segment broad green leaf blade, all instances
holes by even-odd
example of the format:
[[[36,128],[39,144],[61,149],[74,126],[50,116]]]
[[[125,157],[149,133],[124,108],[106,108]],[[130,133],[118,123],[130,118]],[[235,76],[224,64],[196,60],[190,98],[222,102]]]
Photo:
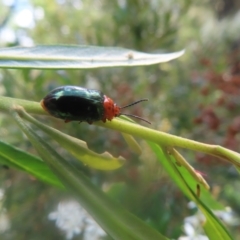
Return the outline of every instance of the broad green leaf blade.
[[[55,186],[63,188],[63,186],[59,180],[58,179],[44,162],[40,159],[35,156],[21,150],[17,148],[2,141],[0,141],[0,162],[14,168],[20,169],[30,174],[43,181]]]
[[[204,215],[206,219],[206,224],[205,222],[204,228],[210,240],[230,240],[232,239],[228,232],[223,225],[219,219],[213,214],[209,208],[214,209],[224,209],[218,202],[213,199],[208,191],[202,188],[200,193],[200,197],[197,197],[195,193],[197,183],[195,179],[186,171],[182,167],[178,167],[175,165],[175,161],[172,156],[166,157],[160,146],[149,141],[148,143],[157,156],[159,161],[160,161],[165,169],[173,180],[179,187],[187,197],[195,202]]]
[[[120,66],[137,66],[155,64],[172,60],[179,57],[184,54],[184,51],[170,53],[156,54],[150,54],[127,49],[115,47],[82,46],[62,45],[53,45],[49,46],[24,47],[18,47],[4,48],[0,49],[0,67],[7,68],[26,68],[49,69],[77,69]]]
[[[50,136],[64,148],[67,150],[75,157],[86,165],[93,168],[101,170],[112,170],[116,169],[120,167],[124,164],[125,160],[124,158],[120,156],[121,157],[116,158],[107,152],[105,152],[101,154],[95,153],[96,152],[90,150],[85,142],[76,138],[70,136],[50,127],[43,124],[32,117],[20,108],[18,108],[18,110],[24,118],[42,130]]]
[[[68,189],[78,198],[80,203],[95,219],[106,232],[115,240],[144,240],[148,239],[155,240],[166,240],[168,239],[135,216],[127,211],[122,207],[97,188],[93,184],[81,171],[79,171],[66,160],[62,157],[41,138],[27,125],[26,125],[15,110],[10,113],[18,125],[28,137],[38,152],[42,159],[51,167],[58,177],[66,187]]]

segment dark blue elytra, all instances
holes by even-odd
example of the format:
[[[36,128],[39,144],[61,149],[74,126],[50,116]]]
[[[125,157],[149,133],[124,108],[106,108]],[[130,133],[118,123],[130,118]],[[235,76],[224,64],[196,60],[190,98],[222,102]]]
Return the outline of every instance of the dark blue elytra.
[[[104,95],[100,91],[88,89],[80,87],[74,86],[61,86],[51,91],[46,97],[42,99],[41,104],[44,109],[51,115],[57,118],[64,119],[66,122],[74,120],[79,121],[85,121],[90,123],[94,121],[98,121],[103,119],[104,115]]]

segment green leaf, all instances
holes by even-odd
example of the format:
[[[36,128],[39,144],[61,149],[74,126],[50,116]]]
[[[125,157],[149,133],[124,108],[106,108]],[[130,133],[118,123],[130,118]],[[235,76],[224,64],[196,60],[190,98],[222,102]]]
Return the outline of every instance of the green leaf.
[[[200,196],[199,197],[195,194],[197,183],[195,179],[183,168],[176,165],[176,161],[172,156],[168,156],[160,147],[160,146],[149,141],[148,143],[169,175],[173,180],[179,187],[188,198],[195,202],[204,215],[206,219],[206,223],[204,224],[204,228],[206,233],[210,240],[230,240],[232,239],[228,232],[223,225],[219,219],[213,214],[209,208],[216,209],[223,209],[223,207],[216,201],[212,198],[210,194],[206,189],[202,188],[200,192]]]
[[[165,156],[160,146],[151,142],[147,142],[156,155],[161,164],[165,169],[168,173],[169,175],[172,179],[185,194],[192,200],[194,200],[194,199],[186,186],[185,182],[182,179],[179,175],[179,174],[176,174],[176,170],[173,166]],[[201,200],[207,204],[211,209],[218,210],[223,210],[224,208],[221,204],[216,201],[211,195],[209,191],[204,188],[201,188],[200,196]],[[184,167],[179,167],[175,164],[176,167],[181,176],[183,176],[185,181],[188,183],[188,187],[194,192],[196,192],[197,188],[196,187],[198,183]],[[174,160],[172,160],[173,163],[177,162]]]
[[[11,114],[14,119],[20,128],[22,129],[36,149],[43,160],[47,163],[62,182],[78,199],[80,203],[95,219],[106,232],[116,240],[144,240],[148,239],[155,240],[166,240],[168,239],[149,226],[141,220],[126,210],[93,185],[89,179],[80,171],[79,171],[66,160],[62,157],[50,146],[41,138],[21,119],[16,111],[12,111]]]
[[[233,240],[233,239],[229,234],[225,227],[221,222],[208,208],[208,207],[201,202],[200,203],[200,200],[198,205],[200,209],[206,218],[206,221],[203,227],[206,233],[210,240]],[[201,206],[200,204],[201,203]]]
[[[137,66],[155,64],[172,60],[179,57],[184,54],[184,51],[175,52],[171,53],[153,54],[144,53],[132,50],[122,48],[114,47],[83,46],[60,45],[53,45],[49,46],[22,47],[0,48],[0,67],[9,68],[26,68],[49,69],[70,69],[91,68],[121,66]]]
[[[90,150],[85,142],[76,138],[70,136],[59,131],[55,129],[45,125],[35,119],[28,114],[22,109],[18,107],[18,110],[24,118],[42,130],[50,136],[64,148],[69,151],[72,155],[80,161],[81,161],[86,165],[93,168],[101,170],[112,170],[116,169],[120,167],[124,164],[125,160],[125,159],[121,156],[117,158],[113,157],[110,153],[106,152],[99,154],[95,152]]]
[[[43,181],[58,187],[64,187],[58,179],[44,162],[40,159],[35,156],[21,150],[17,148],[2,141],[0,141],[0,162],[14,168],[20,169],[30,174]]]

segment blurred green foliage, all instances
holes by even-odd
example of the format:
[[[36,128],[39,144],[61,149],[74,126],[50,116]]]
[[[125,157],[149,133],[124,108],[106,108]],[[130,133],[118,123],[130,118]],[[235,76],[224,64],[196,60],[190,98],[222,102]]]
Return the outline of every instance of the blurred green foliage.
[[[186,55],[177,61],[152,66],[128,68],[114,68],[83,70],[16,70],[4,69],[0,70],[0,93],[6,96],[39,101],[54,87],[67,84],[99,89],[114,100],[121,106],[140,98],[149,97],[148,107],[137,105],[129,111],[133,114],[140,115],[152,122],[153,128],[213,144],[224,144],[223,140],[231,123],[231,119],[238,116],[238,95],[233,99],[236,106],[229,112],[214,104],[221,96],[227,101],[230,96],[207,79],[209,74],[220,76],[229,73],[231,54],[238,38],[233,34],[225,37],[221,34],[225,22],[216,20],[209,1],[198,3],[189,0],[153,1],[144,0],[118,1],[76,1],[72,0],[58,1],[31,0],[32,8],[44,11],[44,17],[35,23],[35,27],[30,29],[18,27],[9,20],[6,24],[14,30],[17,35],[23,32],[32,39],[35,44],[80,44],[104,46],[119,46],[144,51],[176,51],[186,47]],[[114,155],[123,155],[128,161],[123,168],[110,172],[95,171],[77,162],[77,167],[85,171],[99,187],[107,185],[109,194],[120,202],[129,210],[149,223],[168,237],[177,239],[182,233],[183,218],[193,213],[187,207],[187,200],[171,182],[156,162],[147,160],[155,158],[146,145],[140,142],[144,154],[140,157],[130,152],[125,142],[119,133],[86,124],[71,123],[67,124],[55,119],[45,117],[37,118],[66,133],[84,140],[88,143],[89,147],[98,152],[109,151]],[[46,185],[26,175],[11,169],[1,168],[1,188],[5,189],[5,205],[11,221],[11,229],[0,236],[5,240],[12,239],[65,239],[47,218],[48,214],[60,200],[71,198],[66,193]],[[220,201],[240,213],[239,196],[235,194],[239,191],[239,181],[233,168],[218,161],[203,161],[204,156],[195,156],[190,152],[183,153],[201,171],[206,173],[214,195]],[[7,116],[0,115],[0,138],[32,153],[36,152],[25,137]],[[207,105],[211,107],[222,125],[229,121],[226,127],[216,129],[209,124],[212,115],[205,121],[197,122],[196,118],[201,117]],[[7,16],[8,12],[1,1],[0,10],[1,16]],[[58,150],[72,162],[71,156],[59,148]],[[239,233],[236,228],[232,230],[238,240]],[[240,152],[239,143],[234,150]],[[19,44],[18,39],[9,45]],[[238,132],[233,138],[239,139]],[[211,67],[205,63],[211,62]],[[51,139],[45,139],[52,144]]]

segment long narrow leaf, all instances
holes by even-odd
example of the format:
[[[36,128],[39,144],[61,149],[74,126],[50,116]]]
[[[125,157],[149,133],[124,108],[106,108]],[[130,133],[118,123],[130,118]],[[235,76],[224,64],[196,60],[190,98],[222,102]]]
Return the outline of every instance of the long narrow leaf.
[[[21,47],[4,48],[0,49],[0,67],[9,68],[26,68],[49,69],[68,69],[91,68],[121,66],[136,66],[147,65],[170,61],[183,55],[184,51],[170,53],[156,54],[150,54],[122,48],[114,47],[83,46],[55,45],[49,46]]]
[[[181,167],[177,167],[175,164],[176,160],[171,156],[167,155],[160,147],[159,145],[149,142],[148,142],[153,151],[155,152],[159,160],[167,171],[171,177],[174,181],[186,195],[190,199],[195,202],[204,215],[205,215],[206,221],[204,228],[211,240],[231,240],[231,237],[226,229],[217,217],[213,214],[209,208],[210,206],[214,209],[222,209],[221,205],[211,198],[210,194],[204,189],[201,190],[199,198],[195,193],[197,184],[193,177],[185,171]],[[203,203],[207,200],[207,205]]]
[[[2,141],[0,141],[0,162],[14,168],[20,169],[30,174],[39,179],[55,186],[57,186],[63,188],[62,184],[49,168],[42,160],[37,157],[19,149]]]
[[[15,121],[28,137],[42,158],[53,170],[65,186],[72,191],[79,200],[81,204],[95,219],[111,237],[117,240],[144,240],[148,239],[155,240],[168,240],[154,229],[145,224],[144,222],[124,209],[96,187],[94,186],[86,176],[71,165],[33,131],[29,126],[25,124],[16,111],[12,111],[11,114]]]
[[[64,148],[69,151],[72,155],[85,164],[90,167],[101,170],[112,170],[116,169],[120,167],[124,164],[125,160],[125,159],[121,156],[117,158],[112,156],[109,152],[105,152],[101,154],[96,153],[88,148],[87,143],[83,141],[63,133],[55,129],[43,124],[32,117],[23,110],[24,109],[19,108],[18,110],[24,118],[42,130],[50,136]]]

